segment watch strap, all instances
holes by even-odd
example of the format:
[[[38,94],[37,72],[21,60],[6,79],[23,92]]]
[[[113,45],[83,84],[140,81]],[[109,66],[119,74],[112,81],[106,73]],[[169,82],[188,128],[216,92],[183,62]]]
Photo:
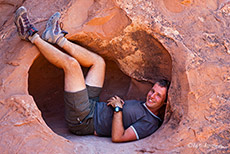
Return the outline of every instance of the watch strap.
[[[123,111],[123,108],[122,108],[118,106],[117,105],[114,109],[115,112]]]

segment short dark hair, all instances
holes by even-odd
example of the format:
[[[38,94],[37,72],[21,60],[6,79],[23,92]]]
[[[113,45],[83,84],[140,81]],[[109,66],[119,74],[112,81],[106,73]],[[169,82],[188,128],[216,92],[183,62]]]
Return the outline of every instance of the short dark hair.
[[[160,87],[165,87],[167,89],[166,94],[165,102],[167,102],[168,96],[168,90],[170,86],[170,81],[169,81],[165,79],[160,79],[156,81],[155,84],[156,84],[157,82]]]

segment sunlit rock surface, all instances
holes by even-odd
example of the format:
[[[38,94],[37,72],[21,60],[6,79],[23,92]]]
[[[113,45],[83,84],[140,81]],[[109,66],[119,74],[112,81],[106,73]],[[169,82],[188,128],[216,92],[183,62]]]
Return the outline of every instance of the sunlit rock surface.
[[[229,127],[230,107],[229,103],[230,93],[230,0],[111,0],[65,0],[55,1],[1,0],[0,5],[0,67],[1,71],[0,78],[0,153],[7,153],[129,153],[230,153],[230,132]],[[67,38],[101,55],[106,59],[107,67],[105,85],[101,95],[101,100],[104,101],[115,93],[126,99],[135,99],[144,100],[146,93],[153,82],[161,77],[172,81],[169,93],[169,98],[163,125],[159,130],[149,137],[136,142],[120,144],[112,144],[109,138],[102,138],[90,136],[78,137],[69,133],[66,129],[64,119],[62,95],[63,89],[63,72],[47,62],[35,46],[25,41],[21,41],[17,34],[13,15],[16,9],[22,5],[28,9],[31,20],[36,26],[41,34],[49,17],[56,11],[60,11],[62,15],[63,28],[69,32]]]

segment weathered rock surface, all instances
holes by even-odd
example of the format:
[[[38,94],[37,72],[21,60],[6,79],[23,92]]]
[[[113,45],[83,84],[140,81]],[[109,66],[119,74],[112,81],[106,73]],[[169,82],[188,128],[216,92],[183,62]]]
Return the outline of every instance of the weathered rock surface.
[[[23,0],[11,1],[0,0],[1,15],[0,22],[0,104],[1,108],[0,119],[0,153],[7,153],[113,153],[221,153],[230,153],[230,132],[229,128],[230,106],[229,102],[230,92],[230,0],[224,0],[126,0],[88,0],[32,1]],[[109,139],[90,136],[80,137],[72,135],[67,131],[64,123],[62,95],[63,87],[63,72],[48,63],[39,53],[36,47],[26,41],[21,41],[17,34],[13,21],[13,13],[22,4],[29,10],[31,19],[39,29],[41,34],[45,27],[46,20],[56,11],[60,11],[62,15],[63,28],[69,32],[67,38],[103,56],[108,64],[105,85],[100,99],[105,100],[113,94],[118,94],[124,98],[144,99],[147,91],[150,86],[149,82],[153,82],[159,78],[166,78],[172,81],[169,93],[169,98],[164,123],[160,129],[148,138],[135,142],[120,144],[113,144]]]

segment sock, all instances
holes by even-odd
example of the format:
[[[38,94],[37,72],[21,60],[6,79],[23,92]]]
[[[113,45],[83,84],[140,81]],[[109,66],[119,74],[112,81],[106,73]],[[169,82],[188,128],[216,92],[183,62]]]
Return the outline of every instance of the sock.
[[[57,44],[58,45],[62,48],[66,42],[68,40],[64,37],[59,37],[57,41],[56,40]]]
[[[34,40],[38,37],[40,36],[36,33],[33,35],[28,37],[28,39],[32,42],[30,43],[34,43]]]

